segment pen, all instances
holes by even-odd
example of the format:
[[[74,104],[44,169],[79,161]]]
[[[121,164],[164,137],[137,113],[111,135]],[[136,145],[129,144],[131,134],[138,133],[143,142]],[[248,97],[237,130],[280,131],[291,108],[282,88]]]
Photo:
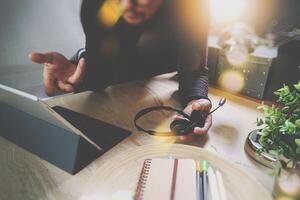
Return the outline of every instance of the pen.
[[[196,181],[197,191],[196,189],[197,193],[197,199],[199,200],[203,200],[203,189],[202,178],[203,176],[201,163],[200,161],[196,161]]]
[[[203,160],[202,163],[202,172],[203,170],[202,174],[203,172],[202,180],[203,196],[203,200],[207,200],[208,188],[208,179],[207,174],[208,166],[206,160]]]

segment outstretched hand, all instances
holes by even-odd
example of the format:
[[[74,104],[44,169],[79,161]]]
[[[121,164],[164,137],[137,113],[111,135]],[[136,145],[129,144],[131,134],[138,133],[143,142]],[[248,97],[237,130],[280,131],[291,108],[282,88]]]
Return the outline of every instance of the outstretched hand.
[[[54,96],[55,86],[59,89],[64,92],[74,92],[74,86],[78,84],[82,81],[84,74],[86,66],[86,62],[84,58],[81,58],[77,66],[69,61],[66,57],[59,53],[55,52],[51,52],[43,54],[34,52],[29,54],[29,59],[36,63],[44,64],[44,70],[43,75],[45,91],[48,96]]]

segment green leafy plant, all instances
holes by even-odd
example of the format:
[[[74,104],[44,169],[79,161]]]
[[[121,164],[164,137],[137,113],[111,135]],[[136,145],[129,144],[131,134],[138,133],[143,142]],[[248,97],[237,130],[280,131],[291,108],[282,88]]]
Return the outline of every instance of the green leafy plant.
[[[282,156],[287,159],[281,160],[281,164],[284,168],[289,162],[294,166],[299,165],[300,161],[300,80],[297,85],[296,83],[292,89],[287,86],[285,86],[273,93],[277,96],[277,102],[282,106],[269,106],[262,104],[257,108],[260,109],[264,112],[265,117],[264,119],[260,118],[257,119],[256,123],[261,129],[259,142],[262,146],[264,151],[277,156]]]

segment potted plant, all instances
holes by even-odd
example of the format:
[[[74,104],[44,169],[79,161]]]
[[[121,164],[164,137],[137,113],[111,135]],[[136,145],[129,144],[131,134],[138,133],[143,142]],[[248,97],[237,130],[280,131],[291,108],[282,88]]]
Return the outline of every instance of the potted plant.
[[[258,107],[259,109],[263,110],[265,116],[264,119],[260,118],[257,119],[257,125],[260,129],[259,134],[259,144],[263,147],[260,152],[264,151],[277,157],[277,162],[276,175],[274,189],[274,196],[279,199],[283,196],[288,197],[288,199],[300,199],[300,81],[291,88],[285,86],[273,93],[277,96],[278,106],[268,106],[263,104]]]

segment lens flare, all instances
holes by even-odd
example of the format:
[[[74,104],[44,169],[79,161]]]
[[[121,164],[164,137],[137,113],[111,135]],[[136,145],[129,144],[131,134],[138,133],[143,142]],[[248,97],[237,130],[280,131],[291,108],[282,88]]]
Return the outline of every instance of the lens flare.
[[[209,1],[210,5],[210,9],[212,16],[212,20],[216,22],[227,21],[234,20],[241,16],[244,12],[246,8],[246,0],[211,0]]]
[[[226,57],[229,63],[235,66],[242,66],[247,63],[249,55],[248,50],[248,49],[245,45],[241,44],[233,44],[235,45],[230,45],[226,51]]]
[[[161,132],[168,132],[169,128],[169,124],[171,123],[172,118],[169,117],[169,118],[161,120],[159,124],[158,123],[154,129],[156,132],[160,131]],[[155,136],[170,136],[170,133],[164,134],[162,133],[156,133]],[[175,139],[171,137],[171,139],[173,143]],[[176,136],[175,134],[171,136]]]
[[[230,71],[223,72],[220,77],[219,80],[219,85],[226,89],[227,90],[233,92],[239,92],[244,88],[245,82],[243,74],[241,72],[233,70],[228,70]]]
[[[122,15],[122,10],[120,6],[119,0],[106,0],[102,5],[99,10],[98,15],[98,19],[101,25],[107,28],[110,28],[114,26]]]

